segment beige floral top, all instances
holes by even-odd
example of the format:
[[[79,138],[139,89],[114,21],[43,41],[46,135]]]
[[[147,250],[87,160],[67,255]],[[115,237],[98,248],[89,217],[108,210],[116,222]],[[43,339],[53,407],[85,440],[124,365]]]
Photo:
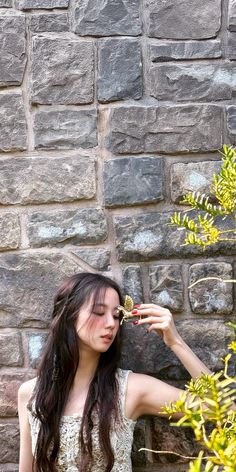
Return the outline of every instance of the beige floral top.
[[[123,418],[123,422],[122,427],[118,425],[116,429],[111,434],[111,442],[115,456],[115,462],[111,472],[132,472],[131,459],[131,453],[134,427],[136,422],[125,417],[125,401],[127,382],[130,371],[118,369],[118,379],[120,395],[120,405]],[[57,460],[57,470],[65,472],[80,472],[76,463],[76,459],[79,455],[79,433],[81,425],[81,416],[75,414],[68,416],[62,416],[60,426],[60,448]],[[92,470],[94,472],[104,472],[104,460],[99,441],[98,426],[98,421],[95,417],[93,433],[93,454],[95,459],[95,463]],[[32,452],[34,455],[39,429],[39,420],[29,411],[28,411],[32,440]]]

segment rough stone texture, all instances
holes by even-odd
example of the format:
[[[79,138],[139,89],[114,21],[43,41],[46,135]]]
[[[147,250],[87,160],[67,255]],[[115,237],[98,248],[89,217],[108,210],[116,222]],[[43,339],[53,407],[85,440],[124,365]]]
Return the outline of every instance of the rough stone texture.
[[[142,281],[141,276],[141,271],[139,266],[128,266],[123,269],[122,274],[123,272],[123,288],[124,294],[126,294],[132,297],[135,304],[140,303],[144,303],[144,298]]]
[[[148,432],[148,425],[146,428],[146,424],[149,420],[139,419],[136,424],[134,432],[134,439],[132,451],[132,462],[133,466],[141,466],[139,467],[145,466],[147,462],[146,457],[147,453],[144,452],[146,451],[139,451],[139,449],[145,447],[146,440],[146,436]]]
[[[88,148],[96,146],[97,142],[97,131],[96,126],[97,114],[95,109],[82,110],[72,109],[58,109],[54,108],[53,110],[40,110],[36,112],[34,124],[35,140],[35,144],[36,148],[59,149],[75,149],[79,147]]]
[[[69,0],[15,0],[15,7],[22,10],[33,9],[49,9],[60,8],[64,8],[68,7],[69,3]]]
[[[72,201],[83,199],[89,199],[95,196],[96,191],[95,168],[95,163],[93,159],[85,153],[79,153],[75,156],[65,157],[45,157],[41,158],[35,157],[25,158],[21,157],[5,159],[0,159],[0,179],[2,183],[0,190],[0,204],[19,204]]]
[[[191,192],[198,191],[206,195],[210,196],[210,187],[213,182],[213,174],[219,172],[221,166],[221,162],[215,161],[207,161],[203,162],[192,162],[187,164],[181,163],[176,163],[171,166],[171,198],[173,202],[179,202],[183,197],[186,193]]]
[[[154,264],[149,267],[150,293],[151,298],[152,302],[167,308],[174,311],[179,311],[183,309],[184,297],[184,292],[183,294],[184,287],[183,283],[181,265],[158,265]]]
[[[0,327],[17,327],[15,326],[26,327],[44,327],[48,326],[49,318],[51,314],[53,298],[56,290],[60,283],[68,276],[81,270],[79,266],[72,260],[64,254],[43,252],[23,252],[16,254],[0,255],[0,275],[1,279],[0,292]]]
[[[32,14],[29,21],[31,31],[36,33],[37,32],[60,32],[69,31],[69,26],[68,17],[67,13],[42,13],[40,14]]]
[[[7,8],[12,7],[12,0],[0,0],[0,7],[5,7]]]
[[[27,338],[28,336],[28,353],[29,357],[30,365],[33,369],[38,368],[41,357],[47,338],[47,334],[45,333],[28,333]]]
[[[105,215],[102,210],[94,208],[86,208],[88,209],[72,210],[57,210],[41,212],[39,211],[33,213],[29,216],[28,229],[28,235],[31,247],[49,246],[64,245],[69,243],[77,245],[82,244],[94,244],[99,243],[105,240],[107,236],[107,227]]]
[[[236,72],[236,68],[233,68],[231,64],[208,64],[196,63],[194,64],[170,64],[162,64],[152,65],[150,69],[150,94],[159,100],[184,101],[211,101],[226,100],[232,98],[232,88],[235,81],[234,75]]]
[[[80,249],[72,250],[72,253],[79,257],[81,259],[93,268],[101,271],[106,270],[110,267],[110,251],[106,249],[95,247],[97,248],[84,248]]]
[[[233,307],[233,284],[228,283],[218,280],[210,280],[201,282],[189,289],[189,298],[192,310],[194,313],[203,314],[213,313],[224,314],[228,314],[232,313]],[[190,268],[189,275],[189,286],[200,279],[208,277],[215,277],[227,280],[233,279],[233,270],[231,264],[222,261],[219,263],[217,262],[193,264]]]
[[[220,28],[221,22],[221,0],[200,0],[197,2],[194,0],[180,0],[177,2],[174,0],[167,0],[159,2],[151,0],[146,0],[145,4],[149,14],[148,32],[149,36],[160,38],[181,39],[199,39],[210,38],[216,35]]]
[[[0,435],[1,439],[0,458],[0,463],[18,463],[19,445],[19,426],[11,422],[5,423],[6,422],[0,424]]]
[[[17,93],[11,92],[1,92],[0,95],[0,151],[7,151],[22,150],[26,149],[26,123],[24,109],[21,95]]]
[[[190,428],[180,428],[175,426],[171,426],[169,420],[164,418],[153,418],[152,429],[152,449],[160,451],[170,451],[175,452],[180,455],[190,457],[197,456],[201,449],[201,445],[194,440],[194,434]],[[167,463],[171,463],[174,465],[178,463],[185,463],[187,469],[188,460],[171,454],[153,454],[154,462],[163,464]]]
[[[166,347],[161,338],[155,333],[146,333],[146,325],[140,326],[127,323],[124,326],[124,335],[123,352],[121,365],[136,372],[143,372],[156,375],[160,378],[166,380],[170,379],[175,380],[188,379],[189,375],[177,358],[170,349]],[[175,323],[180,334],[187,343],[212,372],[222,368],[222,363],[220,360],[226,353],[228,344],[232,338],[232,331],[224,324],[224,320],[206,319],[201,318],[195,319],[176,320]]]
[[[0,17],[0,86],[17,85],[22,83],[23,76],[26,60],[26,51],[25,28],[25,16],[18,14],[2,14]]]
[[[125,39],[109,39],[99,41],[98,54],[98,77],[97,81],[98,93],[98,100],[104,102],[129,98],[138,99],[142,97],[142,67],[141,46],[139,40]]]
[[[2,332],[0,335],[0,366],[22,366],[24,361],[23,359],[22,342],[20,333],[6,333]]]
[[[229,135],[231,140],[231,144],[235,145],[236,143],[236,106],[232,105],[227,107],[226,106],[227,114],[227,128],[228,126]]]
[[[19,373],[13,372],[15,373],[3,374],[0,377],[0,416],[17,416],[17,393],[20,386],[26,379],[25,374]]]
[[[194,256],[195,255],[202,255],[202,249],[194,246],[182,246],[184,239],[184,232],[166,224],[170,223],[170,217],[175,212],[148,212],[141,214],[136,214],[132,216],[115,216],[114,220],[117,254],[118,259],[123,262],[136,262],[145,261],[162,258]],[[217,244],[211,248],[206,249],[205,255],[217,253],[225,253],[231,255],[235,254],[235,244],[228,242]],[[194,217],[194,213],[188,216]]]
[[[235,32],[236,30],[236,1],[234,0],[229,0],[228,20],[228,26],[229,30]]]
[[[105,205],[109,207],[140,204],[157,202],[164,198],[163,191],[163,161],[161,158],[153,157],[124,157],[126,158],[114,159],[104,162],[104,191]]]
[[[228,36],[227,55],[229,59],[234,60],[236,60],[236,36],[235,32],[229,32],[228,35]]]
[[[0,252],[5,250],[18,248],[20,243],[20,236],[21,236],[19,216],[17,214],[10,212],[1,214],[0,219]]]
[[[155,107],[151,106],[123,106],[110,110],[110,134],[107,143],[108,147],[115,153],[120,153],[161,152],[166,153],[194,151],[205,151],[219,149],[222,144],[222,115],[221,108],[215,105],[194,105],[160,106]],[[211,133],[209,135],[209,129],[211,129]]]
[[[219,40],[207,40],[205,41],[161,41],[149,45],[149,50],[150,60],[155,63],[156,62],[165,62],[175,60],[205,59],[215,58],[219,58],[222,56],[221,43]]]
[[[32,88],[31,98],[33,103],[46,104],[81,104],[93,102],[94,72],[93,43],[74,39],[65,35],[61,38],[55,38],[37,37],[33,38],[32,72],[31,70],[32,79],[31,90]]]
[[[88,35],[92,36],[127,35],[138,36],[141,32],[141,23],[139,15],[139,0],[104,0],[102,3],[101,0],[76,0],[74,9],[73,20],[74,18],[73,30],[81,36]]]

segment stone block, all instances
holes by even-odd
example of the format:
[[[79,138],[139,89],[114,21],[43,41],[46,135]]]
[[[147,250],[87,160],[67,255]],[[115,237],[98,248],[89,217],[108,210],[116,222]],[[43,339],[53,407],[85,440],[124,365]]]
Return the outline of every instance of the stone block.
[[[146,445],[146,439],[148,435],[148,425],[149,419],[145,418],[139,418],[135,426],[134,433],[134,438],[131,458],[132,456],[132,463],[134,467],[144,467],[147,463],[147,453],[144,451],[139,451],[139,449],[144,447],[148,447],[148,445]]]
[[[149,54],[151,62],[164,62],[176,60],[184,60],[203,59],[220,58],[222,55],[221,44],[220,40],[213,40],[199,41],[195,40],[191,41],[161,41],[161,39],[158,43],[154,43],[149,45]]]
[[[8,212],[2,214],[0,218],[0,251],[11,249],[15,249],[19,247],[21,234],[19,216],[12,212]],[[5,182],[1,180],[2,183]]]
[[[98,79],[97,83],[98,91],[98,100],[102,102],[132,98],[137,99],[141,98],[142,94],[142,65],[141,46],[139,40],[127,39],[108,39],[99,41],[98,54]]]
[[[181,257],[202,255],[202,249],[192,245],[188,246],[183,246],[184,240],[184,231],[179,231],[179,229],[169,225],[170,219],[174,212],[149,212],[140,214],[136,214],[132,216],[114,216],[115,238],[118,259],[122,262],[136,262],[145,261],[162,258]],[[227,241],[227,242],[218,243],[210,248],[207,248],[204,253],[206,255],[221,254],[227,254],[232,256],[236,252],[235,243]],[[191,218],[195,216],[195,212],[188,214]],[[233,222],[229,220],[228,225],[232,227]],[[225,223],[220,227],[227,229]]]
[[[183,309],[184,299],[184,290],[181,265],[166,265],[154,264],[149,266],[150,293],[150,297],[152,302],[156,304],[167,308],[173,311],[180,311]]]
[[[231,140],[231,144],[234,145],[236,144],[236,107],[235,105],[231,105],[227,107],[226,106],[227,114],[227,126],[229,134]]]
[[[148,35],[152,37],[171,39],[202,39],[214,37],[220,29],[221,23],[221,0],[200,0],[197,2],[194,0],[180,0],[177,2],[174,0],[167,0],[159,2],[151,0],[146,0],[146,6],[148,14]]]
[[[73,20],[73,31],[82,36],[88,35],[91,36],[111,36],[115,35],[136,36],[141,34],[141,22],[139,14],[139,0],[105,0],[102,2],[99,0],[77,0],[74,5]]]
[[[94,269],[105,271],[110,267],[110,251],[106,249],[95,247],[91,248],[72,249],[72,253],[74,254],[84,261],[85,263],[89,265]]]
[[[14,372],[14,374],[8,373],[10,374],[2,374],[0,377],[0,416],[17,416],[17,393],[20,386],[26,379],[24,374]]]
[[[195,63],[193,64],[153,64],[150,68],[150,94],[159,100],[182,101],[209,101],[228,100],[232,98],[232,92],[234,77],[236,70],[232,65],[224,64],[209,64]]]
[[[70,201],[74,201],[82,199],[89,199],[94,197],[96,193],[95,166],[94,160],[85,152],[76,156],[62,157],[24,157],[4,159],[0,159],[0,179],[2,183],[0,190],[0,203],[5,205],[8,204],[21,204]]]
[[[18,463],[19,447],[19,426],[11,422],[1,422],[0,425],[1,448],[0,451],[0,463]]]
[[[35,33],[42,32],[62,32],[69,31],[69,24],[68,17],[67,13],[50,13],[32,14],[29,19],[30,30]]]
[[[197,456],[202,448],[200,444],[195,440],[193,431],[189,428],[182,428],[170,425],[169,419],[155,417],[152,420],[151,433],[152,449],[159,451],[167,451],[174,452],[182,456],[193,457]],[[188,467],[189,460],[172,454],[165,454],[153,454],[154,463],[165,464],[169,464],[175,467],[179,463],[185,463],[185,467]]]
[[[67,8],[69,4],[69,0],[15,0],[15,7],[21,10],[42,9]]]
[[[203,193],[208,196],[210,196],[210,188],[213,182],[213,173],[217,174],[219,172],[221,165],[221,161],[206,161],[202,162],[191,162],[186,164],[182,163],[176,163],[171,166],[171,198],[173,202],[180,202],[185,194],[189,192],[197,192]]]
[[[35,144],[36,148],[59,149],[77,149],[78,147],[89,148],[93,147],[97,145],[97,113],[95,109],[77,109],[60,109],[54,108],[53,110],[49,109],[36,111],[34,124],[35,140]]]
[[[124,294],[126,294],[132,297],[135,304],[140,303],[144,303],[144,299],[143,286],[140,266],[136,265],[136,266],[129,265],[131,266],[124,267],[122,271],[123,279],[123,290]]]
[[[0,17],[0,86],[19,85],[22,83],[26,60],[26,50],[25,27],[25,18],[22,14],[1,14]]]
[[[28,353],[29,357],[30,365],[33,369],[38,368],[41,358],[46,341],[48,336],[47,333],[27,333],[28,343]]]
[[[69,257],[64,254],[57,253],[39,252],[36,251],[32,253],[24,252],[16,254],[0,255],[0,275],[1,279],[0,292],[0,311],[1,315],[0,322],[0,327],[47,327],[50,319],[53,303],[53,299],[56,292],[57,288],[65,278],[77,272],[81,271],[80,267]]]
[[[21,95],[17,93],[13,92],[0,92],[0,108],[1,112],[0,129],[0,151],[6,151],[22,150],[26,149],[27,136],[26,133],[26,122],[24,109]]]
[[[216,279],[202,281],[189,289],[189,298],[191,306],[193,312],[199,314],[207,314],[214,313],[227,315],[233,312],[233,283],[225,283],[219,279],[229,280],[233,278],[233,269],[231,264],[222,261],[218,262],[202,263],[194,264],[190,267],[189,276],[189,285],[203,278],[212,277]]]
[[[236,60],[236,36],[235,32],[230,32],[228,33],[227,44],[227,57],[232,60]]]
[[[221,148],[222,144],[222,111],[220,107],[216,105],[189,104],[191,105],[141,106],[122,106],[115,108],[110,111],[110,131],[107,141],[108,148],[118,154],[129,153],[158,152],[169,153],[196,151],[207,151]]]
[[[130,369],[138,373],[145,373],[157,376],[159,378],[167,381],[171,379],[177,381],[190,379],[190,377],[186,370],[171,350],[165,345],[160,337],[155,333],[146,333],[146,325],[140,326],[127,323],[123,327],[123,344],[121,365],[123,368]],[[228,343],[233,339],[233,333],[225,324],[224,320],[208,319],[199,317],[199,319],[193,319],[175,320],[176,327],[181,336],[203,362],[213,371],[220,370],[223,366],[222,359],[228,351],[227,348]]]
[[[109,207],[120,206],[125,206],[139,204],[158,202],[164,198],[163,191],[163,181],[164,177],[163,160],[157,157],[131,157],[122,158],[109,160],[104,162],[104,191],[105,205]]]
[[[29,242],[32,247],[38,247],[47,245],[52,246],[56,246],[68,244],[68,243],[77,245],[86,244],[96,244],[104,241],[107,237],[107,226],[105,214],[102,210],[95,208],[88,208],[84,209],[69,210],[67,209],[61,210],[43,211],[35,211],[30,215],[27,227]]]
[[[94,64],[93,43],[65,36],[63,37],[52,38],[36,36],[33,40],[32,67],[31,74],[31,99],[33,103],[44,104],[80,104],[91,103],[93,99],[94,75]]]
[[[12,7],[12,0],[0,0],[0,7],[4,7],[8,8]]]
[[[236,0],[229,0],[228,20],[228,29],[231,31],[236,32]]]
[[[6,333],[2,332],[0,335],[0,365],[3,366],[12,366],[10,367],[22,366],[24,362],[22,346],[22,342],[20,333]]]

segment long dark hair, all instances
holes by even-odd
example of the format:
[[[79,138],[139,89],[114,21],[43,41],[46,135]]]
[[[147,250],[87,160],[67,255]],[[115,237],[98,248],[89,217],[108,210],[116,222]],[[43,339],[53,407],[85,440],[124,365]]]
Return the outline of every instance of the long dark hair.
[[[40,422],[40,427],[36,447],[33,467],[36,472],[56,472],[56,462],[60,445],[60,436],[59,432],[60,420],[70,392],[79,362],[78,335],[75,328],[75,323],[78,317],[81,306],[92,297],[93,304],[104,295],[107,288],[115,289],[122,304],[122,295],[119,287],[113,280],[100,274],[88,273],[79,273],[67,279],[61,286],[55,296],[51,327],[46,346],[39,370],[34,397],[32,397],[30,407]],[[81,456],[78,460],[81,472],[90,471],[93,462],[92,449],[93,412],[97,411],[99,422],[99,437],[105,460],[104,472],[110,472],[114,463],[114,455],[110,440],[110,432],[113,421],[119,418],[118,386],[116,376],[116,372],[120,356],[120,329],[114,341],[107,351],[101,354],[95,374],[90,384],[83,414],[79,439],[80,443]]]

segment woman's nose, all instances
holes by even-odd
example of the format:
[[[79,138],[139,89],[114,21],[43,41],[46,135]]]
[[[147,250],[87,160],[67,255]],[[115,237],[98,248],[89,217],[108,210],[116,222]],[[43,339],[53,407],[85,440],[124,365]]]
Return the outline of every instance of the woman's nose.
[[[115,327],[115,322],[114,318],[112,314],[107,314],[106,317],[106,319],[105,323],[106,327],[113,328]]]

